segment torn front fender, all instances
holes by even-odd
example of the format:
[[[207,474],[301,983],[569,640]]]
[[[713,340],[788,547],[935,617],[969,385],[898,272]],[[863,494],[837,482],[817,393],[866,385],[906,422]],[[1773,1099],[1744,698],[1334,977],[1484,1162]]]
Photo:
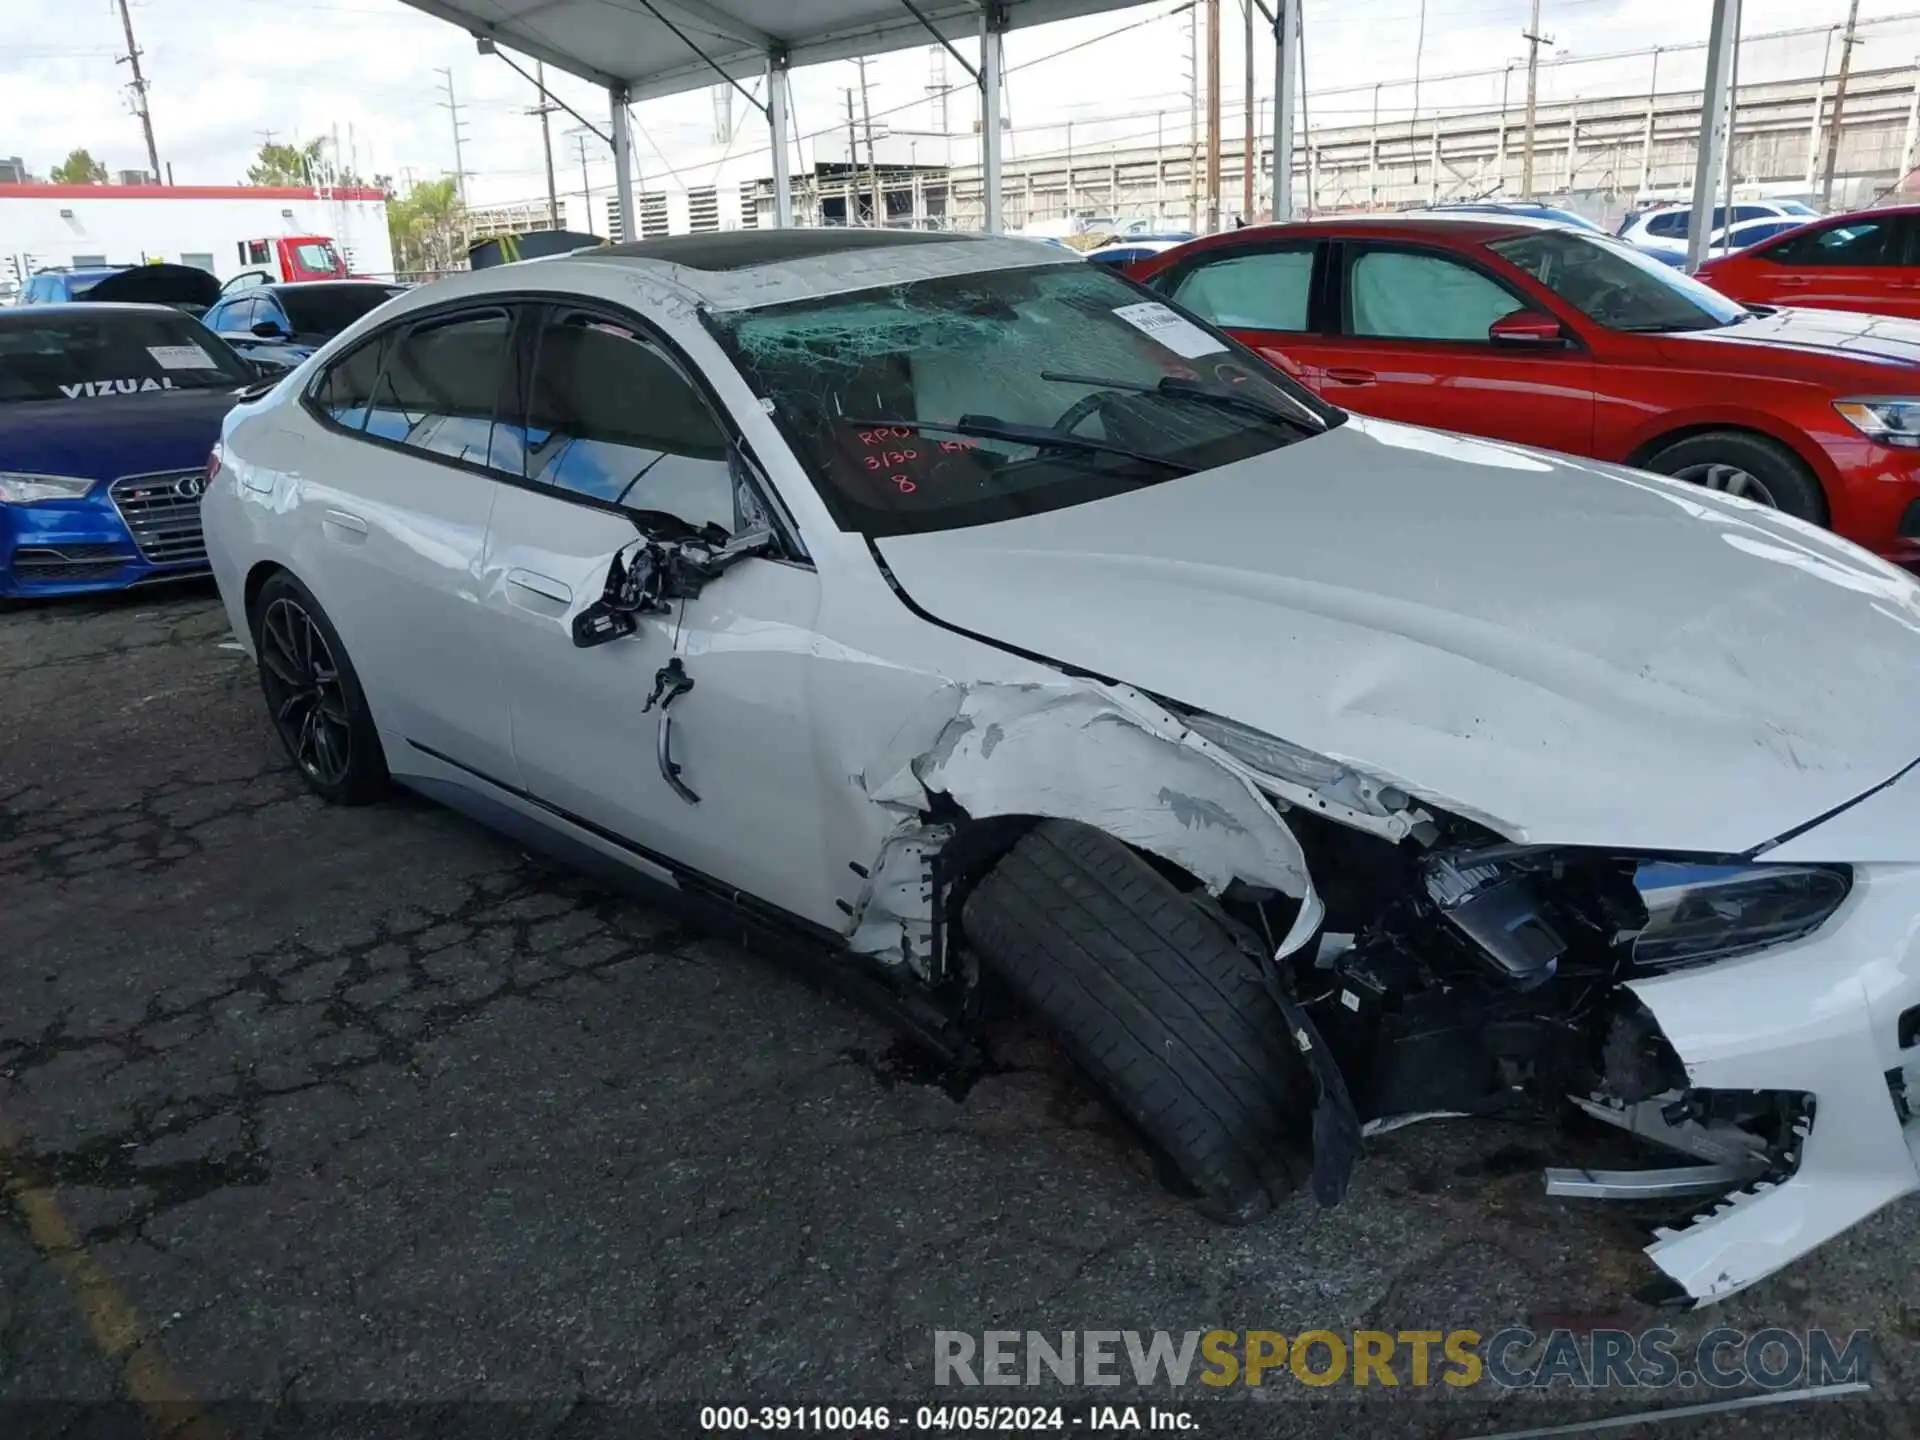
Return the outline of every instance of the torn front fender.
[[[934,965],[931,860],[951,831],[926,819],[935,795],[947,795],[972,818],[1031,816],[1079,821],[1180,866],[1217,895],[1235,881],[1301,900],[1303,922],[1320,914],[1302,849],[1274,806],[1243,771],[1190,733],[1178,718],[1126,688],[1065,679],[1054,685],[953,684],[936,691],[859,778],[870,799],[901,814],[867,876],[849,928],[851,947],[929,975]]]
[[[881,803],[922,810],[932,794],[947,794],[975,819],[1009,815],[1031,815],[1080,821],[1181,866],[1217,894],[1236,880],[1303,900],[1312,891],[1304,851],[1271,803],[1245,775],[1189,744],[1179,720],[1123,688],[1069,680],[1057,685],[947,686],[916,720],[921,734],[902,733],[888,754],[862,777],[869,795]]]

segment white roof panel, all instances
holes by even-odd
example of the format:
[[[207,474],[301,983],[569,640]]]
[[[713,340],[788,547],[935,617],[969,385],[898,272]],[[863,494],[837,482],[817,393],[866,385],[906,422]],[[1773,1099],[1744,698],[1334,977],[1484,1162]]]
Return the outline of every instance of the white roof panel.
[[[783,50],[794,67],[934,43],[914,9],[954,43],[977,37],[983,5],[977,0],[871,0],[559,0],[403,0],[412,7],[579,76],[610,87],[625,83],[635,101],[698,89],[718,81],[714,66],[740,81],[763,73],[770,54]],[[1143,0],[1002,0],[1010,29],[1138,6]]]

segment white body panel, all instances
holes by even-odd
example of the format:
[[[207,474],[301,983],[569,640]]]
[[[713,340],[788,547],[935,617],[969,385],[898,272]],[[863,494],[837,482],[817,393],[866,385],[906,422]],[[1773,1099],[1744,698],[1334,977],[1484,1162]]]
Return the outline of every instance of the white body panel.
[[[1385,776],[1434,803],[1482,818],[1513,839],[1725,854],[1742,852],[1880,785],[1920,756],[1920,586],[1844,541],[1766,510],[1635,471],[1358,418],[1315,440],[1200,476],[1003,524],[881,540],[878,546],[908,596],[940,619],[1199,707]],[[1700,523],[1673,524],[1676,508]]]
[[[1697,1298],[1716,1299],[1748,1286],[1920,1186],[1913,1153],[1920,1148],[1920,1122],[1901,1123],[1889,1093],[1888,1072],[1920,1085],[1920,1051],[1898,1049],[1898,1016],[1920,999],[1920,864],[1857,868],[1853,893],[1830,924],[1805,940],[1709,967],[1633,982],[1632,988],[1648,1006],[1699,1088],[1803,1091],[1815,1097],[1816,1113],[1795,1173],[1781,1185],[1735,1194],[1688,1227],[1660,1233],[1648,1256]],[[1909,820],[1907,853],[1920,855],[1920,823]]]
[[[821,816],[829,803],[851,803],[844,782],[830,785],[818,769],[815,737],[826,717],[814,713],[810,685],[819,582],[810,568],[771,562],[748,565],[670,615],[645,617],[637,634],[624,642],[581,651],[571,641],[571,617],[602,594],[610,557],[635,538],[632,523],[617,514],[503,485],[485,561],[487,641],[506,683],[520,786],[559,807],[825,927],[841,921],[821,842]],[[694,688],[671,704],[673,755],[699,802],[691,804],[671,791],[655,763],[657,714],[641,712],[659,668],[677,654],[695,678]]]
[[[1248,877],[1295,895],[1297,850],[1277,807],[1311,798],[1255,776],[1186,729],[1160,700],[1210,711],[1345,764],[1520,840],[1700,855],[1732,855],[1799,831],[1764,858],[1858,864],[1854,893],[1817,933],[1760,954],[1633,982],[1698,1086],[1809,1091],[1818,1109],[1796,1176],[1654,1246],[1652,1257],[1699,1298],[1730,1294],[1920,1183],[1884,1074],[1902,1066],[1897,1017],[1920,996],[1920,779],[1888,784],[1920,758],[1920,585],[1841,540],[1759,508],[1619,468],[1365,420],[1240,464],[1017,521],[869,542],[839,529],[772,420],[706,331],[697,312],[903,280],[967,263],[934,247],[839,267],[816,261],[701,277],[620,257],[535,262],[453,279],[396,301],[377,321],[463,295],[539,288],[629,307],[669,336],[710,382],[792,518],[812,565],[751,558],[624,640],[582,651],[567,630],[633,532],[624,517],[344,439],[319,429],[297,397],[349,333],[227,424],[226,461],[204,503],[210,558],[237,631],[246,636],[244,585],[259,564],[291,567],[328,607],[368,687],[394,769],[442,786],[473,778],[407,746],[422,740],[505,787],[493,799],[523,818],[561,809],[569,837],[601,855],[623,855],[621,837],[814,923],[887,946],[888,905],[911,899],[928,832],[917,824],[929,778],[983,812],[1090,815],[1200,875]],[[657,669],[681,655],[696,686],[673,706],[675,755],[700,804],[673,795],[654,766],[654,716],[640,712]],[[1169,816],[1198,794],[1231,814],[1204,857]],[[974,265],[1080,262],[1003,241],[980,244]],[[1095,718],[1143,732],[1103,755],[1051,749],[1076,733],[1097,750]],[[363,540],[327,531],[335,510],[366,521]],[[1226,771],[1170,796],[1198,764]],[[1090,722],[1049,736],[1045,712]]]

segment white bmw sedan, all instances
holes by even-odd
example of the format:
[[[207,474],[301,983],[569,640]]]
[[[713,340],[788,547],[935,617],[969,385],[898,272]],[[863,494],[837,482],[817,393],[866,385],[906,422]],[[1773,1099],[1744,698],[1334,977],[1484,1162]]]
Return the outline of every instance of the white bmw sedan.
[[[489,269],[398,297],[228,417],[203,510],[210,561],[289,755],[323,797],[368,803],[397,781],[569,857],[784,934],[957,1049],[998,1006],[1033,1011],[1143,1139],[1169,1180],[1222,1220],[1251,1220],[1307,1164],[1320,1201],[1338,1202],[1367,1131],[1434,1114],[1534,1114],[1573,1104],[1658,1146],[1636,1172],[1548,1171],[1548,1187],[1577,1195],[1702,1197],[1649,1245],[1651,1289],[1678,1303],[1736,1292],[1920,1184],[1906,1077],[1920,1031],[1920,588],[1863,551],[1776,513],[1649,474],[1343,415],[1206,325],[1058,247],[979,237],[837,230],[691,236]]]

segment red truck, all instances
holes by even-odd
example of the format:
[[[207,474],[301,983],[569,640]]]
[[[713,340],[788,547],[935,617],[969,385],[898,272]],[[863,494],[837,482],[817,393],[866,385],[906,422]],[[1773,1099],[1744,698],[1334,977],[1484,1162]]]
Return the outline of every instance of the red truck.
[[[348,268],[333,240],[323,235],[293,235],[244,240],[236,243],[243,275],[235,277],[236,281],[251,276],[250,284],[348,278]],[[242,288],[234,282],[229,282],[229,288]]]

